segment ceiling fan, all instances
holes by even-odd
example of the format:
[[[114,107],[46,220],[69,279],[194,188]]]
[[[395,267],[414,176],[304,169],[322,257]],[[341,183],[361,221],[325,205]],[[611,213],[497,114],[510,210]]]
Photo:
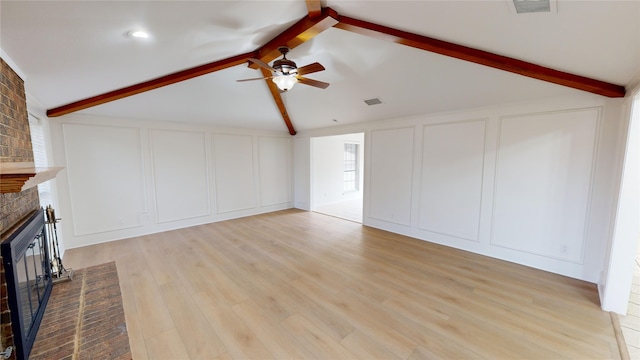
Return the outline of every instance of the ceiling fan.
[[[284,58],[273,61],[273,67],[258,59],[250,58],[248,60],[272,72],[274,74],[268,77],[256,78],[237,80],[238,82],[271,79],[277,85],[279,89],[286,92],[292,88],[297,83],[299,83],[325,89],[331,84],[324,82],[307,78],[301,75],[322,71],[326,69],[321,64],[317,62],[298,68],[295,62],[286,58],[286,54],[291,50],[287,47],[279,47],[278,49],[282,54]]]

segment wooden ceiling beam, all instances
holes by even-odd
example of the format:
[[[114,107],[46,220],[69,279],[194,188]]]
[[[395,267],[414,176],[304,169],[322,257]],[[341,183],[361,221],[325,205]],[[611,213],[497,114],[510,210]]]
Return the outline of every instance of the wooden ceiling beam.
[[[280,56],[279,47],[286,46],[292,49],[311,39],[328,28],[333,27],[371,37],[420,49],[537,79],[605,96],[610,97],[623,97],[627,90],[622,86],[553,69],[516,59],[392,28],[340,15],[331,8],[322,8],[319,0],[307,0],[308,15],[255,51],[216,61],[108,92],[47,110],[47,116],[54,117],[63,115],[183,81],[248,62],[248,58],[256,58],[268,63]],[[291,135],[296,134],[277,86],[268,79],[267,84],[274,100]],[[260,68],[264,76],[272,76],[268,70]],[[250,67],[259,68],[255,63],[250,63]]]
[[[187,69],[129,86],[77,101],[58,107],[47,110],[47,117],[56,117],[120,99],[144,92],[173,84],[234,66],[248,62],[248,58],[253,58],[257,56],[257,52],[254,51],[224,59]]]
[[[589,92],[608,97],[624,97],[626,92],[624,86],[609,83],[553,69],[516,59],[424,36],[344,16],[338,16],[339,23],[334,27],[378,39],[396,43],[479,64],[529,77]]]
[[[308,17],[312,19],[317,17],[321,15],[322,10],[321,1],[319,0],[306,0],[306,3],[308,11]]]
[[[291,136],[297,135],[293,126],[282,98],[279,90],[276,84],[270,79],[265,79],[267,85],[273,98],[286,125]],[[269,77],[272,75],[270,71],[261,67],[260,69],[264,77]]]
[[[338,23],[338,16],[337,12],[330,8],[322,8],[319,16],[312,18],[308,15],[293,25],[258,49],[258,54],[257,58],[268,63],[281,56],[278,47],[286,46],[292,49],[311,39],[325,30],[332,27]],[[253,63],[248,66],[257,70],[258,64]]]

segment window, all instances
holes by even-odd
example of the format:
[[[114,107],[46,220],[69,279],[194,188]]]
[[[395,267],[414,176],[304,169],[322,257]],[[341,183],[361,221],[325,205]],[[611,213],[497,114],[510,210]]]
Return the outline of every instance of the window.
[[[45,128],[42,120],[29,112],[29,122],[35,167],[48,167],[47,152],[45,132]],[[50,182],[45,182],[38,185],[38,189],[40,200],[40,204],[44,207],[52,203],[51,187]]]
[[[344,170],[343,175],[344,183],[343,188],[344,192],[358,191],[359,180],[358,171],[359,166],[358,161],[358,144],[346,143],[344,145]]]

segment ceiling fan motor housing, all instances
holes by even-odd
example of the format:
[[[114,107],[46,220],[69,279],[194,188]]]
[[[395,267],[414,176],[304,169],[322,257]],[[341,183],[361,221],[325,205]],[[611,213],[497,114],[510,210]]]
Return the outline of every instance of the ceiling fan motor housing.
[[[297,66],[295,62],[286,58],[286,54],[291,50],[287,47],[279,47],[279,51],[283,54],[283,58],[275,61],[274,62],[272,67],[279,72],[284,75],[292,75],[297,74]]]
[[[273,68],[284,75],[290,75],[297,74],[297,68],[296,63],[292,61],[287,59],[280,59],[273,62]]]

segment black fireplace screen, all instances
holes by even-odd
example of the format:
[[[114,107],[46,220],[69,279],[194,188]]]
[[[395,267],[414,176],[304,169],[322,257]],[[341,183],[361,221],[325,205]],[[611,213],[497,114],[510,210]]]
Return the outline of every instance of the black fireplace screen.
[[[43,211],[36,211],[30,215],[29,219],[10,235],[0,246],[5,268],[12,325],[18,359],[27,359],[33,345],[52,287],[52,280],[50,274],[50,262],[47,246],[44,216]]]

